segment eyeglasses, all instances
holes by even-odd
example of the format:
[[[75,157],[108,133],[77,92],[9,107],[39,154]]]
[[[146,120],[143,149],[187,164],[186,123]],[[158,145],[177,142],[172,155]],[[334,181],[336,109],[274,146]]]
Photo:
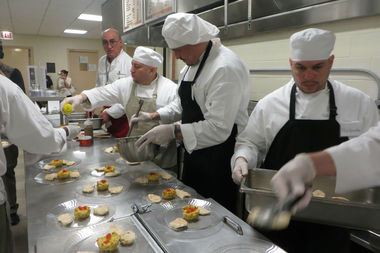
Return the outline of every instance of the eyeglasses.
[[[112,39],[108,41],[106,40],[102,40],[103,47],[104,46],[109,46],[107,45],[115,46],[119,41],[120,40],[116,40]]]

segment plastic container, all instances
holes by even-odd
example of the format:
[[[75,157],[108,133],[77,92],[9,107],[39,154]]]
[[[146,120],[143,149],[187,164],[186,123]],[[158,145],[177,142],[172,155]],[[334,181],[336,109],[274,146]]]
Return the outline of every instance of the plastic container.
[[[93,135],[93,123],[90,118],[86,118],[88,119],[84,122],[84,132],[85,136],[90,136],[91,138],[91,143],[92,145]]]
[[[81,136],[77,139],[79,140],[79,145],[82,146],[91,146],[92,144],[92,137],[90,136],[83,135],[85,136]]]

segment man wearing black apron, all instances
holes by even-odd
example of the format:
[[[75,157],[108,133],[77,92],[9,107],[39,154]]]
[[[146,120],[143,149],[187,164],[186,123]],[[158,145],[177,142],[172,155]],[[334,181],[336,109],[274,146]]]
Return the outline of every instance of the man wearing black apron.
[[[160,109],[151,115],[152,120],[157,118],[166,123],[174,121],[169,119],[181,119],[181,124],[170,124],[157,126],[140,138],[136,144],[142,148],[150,142],[162,145],[175,138],[183,141],[186,151],[184,157],[184,165],[182,179],[185,184],[193,188],[204,197],[211,197],[233,212],[236,207],[237,187],[231,179],[229,162],[233,152],[236,137],[238,130],[243,128],[248,120],[247,109],[249,97],[248,70],[237,56],[221,44],[219,39],[214,39],[219,31],[215,26],[201,19],[196,14],[177,13],[168,16],[163,27],[162,33],[177,59],[183,60],[186,64],[179,77],[180,83],[178,90],[179,99],[176,105],[170,105]]]
[[[291,57],[290,62],[293,78],[289,83],[273,92],[260,100],[250,117],[248,125],[238,138],[232,162],[234,168],[232,177],[236,183],[240,183],[248,167],[254,167],[261,164],[261,160],[264,156],[262,167],[267,169],[278,170],[286,163],[300,153],[316,151],[339,144],[366,131],[377,122],[378,118],[376,106],[367,95],[328,78],[335,57],[331,54],[335,41],[335,35],[328,31],[313,28],[301,31],[292,35],[290,39]],[[262,232],[270,239],[289,252],[348,252],[350,240],[348,230],[331,226],[296,221],[292,220],[288,228],[278,232]]]

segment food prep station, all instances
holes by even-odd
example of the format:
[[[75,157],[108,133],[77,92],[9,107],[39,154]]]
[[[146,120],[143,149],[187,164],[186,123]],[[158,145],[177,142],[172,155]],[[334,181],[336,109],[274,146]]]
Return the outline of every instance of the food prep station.
[[[193,189],[185,185],[174,176],[169,180],[160,179],[157,184],[142,184],[134,182],[137,177],[145,176],[150,172],[165,172],[152,162],[144,162],[138,165],[128,165],[125,160],[121,159],[118,153],[108,154],[103,150],[116,144],[116,138],[95,138],[93,146],[83,147],[73,141],[69,141],[67,151],[59,155],[39,156],[24,152],[26,192],[26,203],[28,226],[28,240],[29,252],[33,253],[50,252],[65,252],[90,251],[99,252],[96,243],[96,239],[108,233],[110,226],[115,225],[121,226],[125,230],[132,230],[136,235],[136,242],[130,246],[119,246],[118,252],[266,252],[283,252],[251,227],[212,199],[206,199],[201,196]],[[43,170],[43,165],[54,159],[64,159],[76,162],[68,170],[77,170],[81,173],[79,178],[66,181],[45,181],[44,176],[47,172]],[[118,194],[114,195],[97,192],[86,194],[82,193],[83,186],[93,183],[104,178],[102,173],[98,173],[94,168],[111,165],[121,172],[120,176],[107,178],[111,186],[124,185],[123,191]],[[190,223],[187,230],[175,231],[169,227],[169,222],[182,216],[182,206],[191,204],[204,207],[212,211],[209,216],[200,216],[199,221]],[[91,213],[90,217],[83,221],[74,220],[69,226],[65,227],[58,222],[57,216],[63,213],[73,213],[74,208],[80,205],[87,205],[92,209],[99,205],[108,205],[109,213],[105,216],[96,216]],[[166,188],[174,188],[181,189],[190,193],[192,197],[181,199],[177,197],[169,202],[164,200],[158,204],[151,203],[146,196],[150,193],[160,195]]]
[[[380,233],[375,231],[380,231],[380,187],[371,188],[339,194],[335,193],[335,177],[323,177],[314,179],[312,186],[313,191],[320,190],[326,195],[322,196],[313,196],[311,201],[308,207],[296,213],[291,219],[338,226],[347,228],[351,230],[351,240],[356,243],[374,252],[380,252]],[[271,187],[270,181],[276,171],[257,168],[249,170],[248,175],[244,180],[239,191],[245,193],[245,210],[248,211],[257,206],[269,206],[274,204],[277,198]]]

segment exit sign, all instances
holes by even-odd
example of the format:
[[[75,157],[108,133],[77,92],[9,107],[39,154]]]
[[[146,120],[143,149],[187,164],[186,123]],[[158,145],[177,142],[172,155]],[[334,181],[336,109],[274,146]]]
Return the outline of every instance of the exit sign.
[[[1,31],[0,34],[1,37],[0,38],[3,40],[13,40],[13,33],[8,31]]]

